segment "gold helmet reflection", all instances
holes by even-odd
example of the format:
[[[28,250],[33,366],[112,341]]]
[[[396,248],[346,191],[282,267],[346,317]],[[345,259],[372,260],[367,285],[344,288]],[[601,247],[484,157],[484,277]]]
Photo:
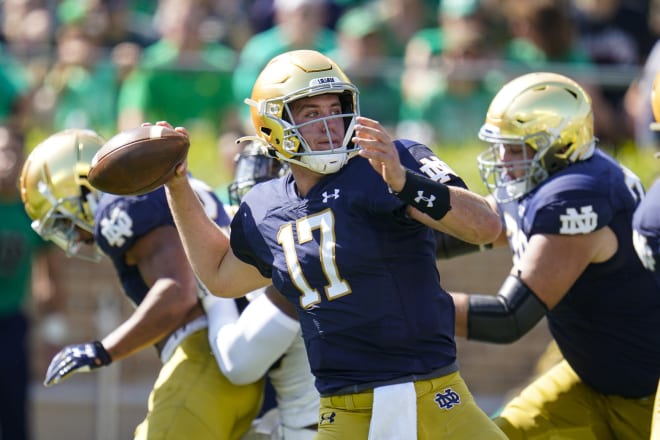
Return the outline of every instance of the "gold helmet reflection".
[[[359,114],[358,90],[334,61],[318,52],[311,50],[296,50],[279,55],[272,59],[261,72],[254,85],[251,99],[246,99],[246,103],[251,106],[251,117],[258,138],[274,151],[279,159],[295,163],[320,173],[330,173],[338,171],[357,151],[351,141],[355,119]],[[299,127],[293,119],[289,107],[290,103],[299,99],[329,93],[335,93],[339,95],[343,114],[318,118],[315,122],[327,123],[328,118],[342,118],[344,122],[345,135],[340,145],[335,145],[330,150],[320,151],[313,151],[298,131]]]
[[[491,144],[488,150],[479,155],[478,163],[482,178],[488,187],[499,201],[516,199],[526,194],[551,175],[563,169],[572,163],[591,157],[595,147],[594,126],[591,99],[582,87],[568,77],[554,73],[541,72],[522,75],[506,84],[493,99],[487,112],[485,122],[479,133],[479,138]],[[512,144],[526,145],[533,150],[533,155],[515,163],[501,161],[502,146]],[[506,172],[511,169],[524,170],[524,176],[513,179]]]
[[[68,255],[87,259],[98,260],[101,255],[96,246],[87,246],[80,240],[76,226],[92,234],[94,227],[94,215],[100,193],[90,184],[87,178],[92,158],[105,142],[100,136],[91,130],[79,129],[70,129],[52,135],[35,147],[27,158],[21,172],[20,183],[21,197],[27,213],[32,220],[32,227],[42,238],[53,242],[66,251]]]

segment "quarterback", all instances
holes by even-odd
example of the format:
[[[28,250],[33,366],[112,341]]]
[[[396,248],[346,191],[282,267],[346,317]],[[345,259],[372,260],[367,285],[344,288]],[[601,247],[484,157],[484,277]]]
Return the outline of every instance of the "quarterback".
[[[272,283],[297,309],[311,370],[321,397],[317,439],[417,438],[422,440],[448,438],[505,438],[499,429],[476,404],[457,368],[453,300],[441,286],[435,262],[435,244],[432,228],[441,229],[475,245],[492,241],[501,230],[497,215],[483,197],[467,190],[462,180],[426,146],[410,140],[394,141],[377,121],[359,115],[359,91],[332,60],[313,50],[284,52],[271,60],[259,75],[249,100],[256,140],[275,158],[290,163],[291,173],[257,185],[245,195],[232,221],[230,238],[208,221],[185,176],[186,163],[180,164],[177,175],[166,183],[168,200],[183,243],[195,272],[215,295],[227,297],[237,296]],[[420,222],[409,217],[410,210],[418,210]]]

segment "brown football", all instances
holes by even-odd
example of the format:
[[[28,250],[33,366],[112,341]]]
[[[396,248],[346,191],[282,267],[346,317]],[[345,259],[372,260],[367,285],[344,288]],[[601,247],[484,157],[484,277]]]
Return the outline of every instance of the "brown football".
[[[187,137],[166,127],[152,125],[139,127],[120,132],[108,140],[93,157],[88,176],[89,182],[96,188],[104,192],[121,195],[137,195],[147,193],[161,186],[173,176],[176,166],[185,159],[189,148],[189,141]]]

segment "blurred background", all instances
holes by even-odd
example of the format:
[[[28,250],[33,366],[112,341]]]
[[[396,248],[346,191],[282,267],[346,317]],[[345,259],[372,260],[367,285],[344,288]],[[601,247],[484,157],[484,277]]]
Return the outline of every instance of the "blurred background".
[[[251,132],[245,99],[260,70],[272,56],[291,49],[312,48],[328,54],[339,63],[360,90],[361,114],[380,120],[396,137],[409,137],[426,143],[479,193],[485,193],[476,168],[476,156],[484,147],[476,137],[489,103],[504,82],[523,73],[542,70],[564,73],[580,82],[592,95],[597,135],[601,146],[641,177],[647,188],[660,171],[658,161],[651,160],[659,145],[655,134],[648,129],[652,118],[649,98],[653,79],[660,66],[660,2],[656,0],[326,0],[5,0],[0,2],[0,143],[17,142],[26,153],[53,132],[73,127],[94,129],[106,138],[146,121],[166,120],[176,126],[185,126],[191,133],[190,168],[194,175],[210,183],[225,200],[237,146],[234,139]],[[29,375],[33,439],[128,439],[146,411],[146,399],[160,365],[155,350],[148,350],[116,364],[47,389],[40,385],[51,357],[63,345],[99,338],[127,317],[132,307],[123,296],[109,261],[96,264],[70,259],[61,253],[49,256],[57,276],[45,270],[35,254],[28,286],[18,307],[29,316]],[[492,413],[509,394],[528,380],[550,340],[544,321],[520,341],[504,346],[459,340],[459,360],[464,377],[483,408]],[[507,249],[439,262],[443,285],[449,289],[495,294],[511,265]],[[0,237],[0,261],[7,272],[12,254],[6,250]],[[1,362],[12,359],[11,350],[2,350]],[[0,232],[5,218],[0,210]]]

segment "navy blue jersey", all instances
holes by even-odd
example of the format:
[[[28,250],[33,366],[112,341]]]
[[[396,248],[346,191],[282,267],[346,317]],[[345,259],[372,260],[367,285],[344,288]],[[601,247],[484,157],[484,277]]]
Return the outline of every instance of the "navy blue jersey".
[[[138,196],[121,196],[102,193],[95,215],[95,223],[94,236],[97,243],[102,250],[112,261],[126,295],[136,304],[140,304],[148,292],[150,287],[146,285],[140,274],[137,266],[125,264],[124,255],[139,239],[151,231],[161,226],[170,225],[175,226],[167,201],[164,186],[147,194]],[[202,182],[191,178],[191,183],[202,203],[207,214],[221,226],[227,226],[230,220],[221,202],[214,193],[212,189]]]
[[[232,222],[231,244],[234,252],[240,259],[257,267],[264,276],[271,277],[275,287],[296,305],[311,367],[318,389],[322,395],[341,393],[348,389],[362,389],[419,375],[431,374],[438,369],[454,367],[456,355],[454,336],[454,308],[452,299],[441,287],[435,259],[435,240],[431,230],[406,216],[404,203],[390,192],[380,175],[374,171],[366,159],[355,157],[340,171],[326,176],[304,197],[298,196],[292,175],[259,184],[248,192]],[[422,172],[438,181],[464,187],[464,183],[425,146],[408,141],[397,141],[401,162],[408,168]]]
[[[660,286],[660,268],[659,264],[660,256],[660,178],[652,186],[636,210],[633,219],[634,239],[635,247],[640,258],[645,267],[655,275],[657,285]]]
[[[565,235],[586,234],[607,226],[615,233],[619,250],[610,260],[598,264],[589,264],[565,296],[547,315],[550,329],[564,357],[584,382],[599,392],[635,398],[654,394],[660,372],[660,299],[652,276],[643,267],[636,255],[632,241],[632,216],[641,195],[637,179],[599,149],[592,158],[576,163],[553,175],[532,192],[519,200],[501,205],[507,234],[514,256],[514,263],[522,254],[530,237],[535,234],[558,234]]]

